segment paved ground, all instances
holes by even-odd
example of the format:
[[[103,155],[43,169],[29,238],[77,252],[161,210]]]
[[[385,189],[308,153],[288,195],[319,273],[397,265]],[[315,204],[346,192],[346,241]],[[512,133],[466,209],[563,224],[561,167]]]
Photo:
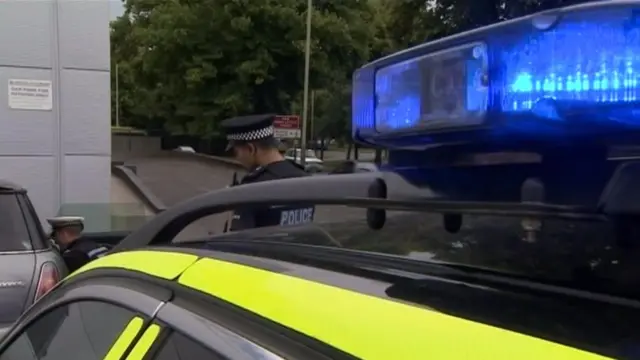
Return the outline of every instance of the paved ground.
[[[222,188],[230,184],[235,169],[224,166],[213,166],[209,163],[195,160],[188,160],[169,157],[153,157],[127,161],[127,164],[136,166],[138,175],[156,196],[168,206],[172,206],[182,201],[206,192]],[[365,220],[365,210],[331,206],[317,207],[315,222],[340,222],[350,220]],[[223,228],[229,214],[218,214],[201,220],[193,224],[180,235],[180,239],[197,236],[203,236],[209,233],[219,233]]]
[[[155,212],[145,204],[125,182],[116,176],[112,175],[110,182],[111,191],[110,198],[110,202],[112,206],[117,207],[118,212],[123,216],[129,215],[138,216],[152,216]]]
[[[235,169],[223,166],[213,168],[210,164],[201,161],[187,160],[179,158],[164,157],[158,156],[127,161],[127,164],[135,165],[137,169],[137,174],[146,185],[169,207],[179,202],[200,194],[227,186],[231,181]]]
[[[323,157],[325,161],[342,160],[346,160],[346,155],[345,150],[329,150],[324,152]],[[373,151],[367,150],[359,150],[359,160],[364,161],[373,161],[375,155]],[[317,151],[317,155],[320,156],[320,151]],[[353,153],[352,156],[353,158]]]

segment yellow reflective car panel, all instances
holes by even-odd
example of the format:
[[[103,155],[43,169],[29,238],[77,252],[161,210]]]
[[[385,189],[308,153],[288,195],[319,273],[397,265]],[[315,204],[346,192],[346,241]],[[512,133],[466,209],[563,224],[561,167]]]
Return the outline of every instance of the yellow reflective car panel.
[[[73,273],[68,278],[87,271],[99,268],[119,268],[129,270],[142,272],[157,277],[165,279],[174,279],[181,274],[184,270],[197,261],[198,257],[194,255],[161,251],[145,251],[141,250],[116,253],[102,257],[92,261]]]
[[[488,360],[505,359],[557,359],[568,360],[607,359],[601,356],[525,335],[404,304],[298,278],[241,265],[212,259],[201,259],[182,274],[178,281],[182,284],[215,296],[319,340],[359,358],[370,360],[410,359],[484,359]]]
[[[134,317],[128,324],[125,328],[121,334],[111,347],[108,353],[105,355],[104,360],[120,360],[125,353],[127,349],[132,342],[141,330],[144,323],[143,319],[138,317]]]
[[[126,360],[142,360],[145,356],[153,344],[156,339],[157,339],[161,329],[157,324],[151,324],[147,329],[141,337],[127,357]],[[196,360],[195,358],[191,360]]]

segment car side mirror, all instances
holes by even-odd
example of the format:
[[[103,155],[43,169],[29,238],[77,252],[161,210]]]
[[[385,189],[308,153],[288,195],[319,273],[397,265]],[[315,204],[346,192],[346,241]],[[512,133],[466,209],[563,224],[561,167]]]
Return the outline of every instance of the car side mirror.
[[[59,246],[54,239],[50,238],[49,239],[49,240],[51,244],[52,248],[53,248],[59,252],[60,251],[60,247]]]

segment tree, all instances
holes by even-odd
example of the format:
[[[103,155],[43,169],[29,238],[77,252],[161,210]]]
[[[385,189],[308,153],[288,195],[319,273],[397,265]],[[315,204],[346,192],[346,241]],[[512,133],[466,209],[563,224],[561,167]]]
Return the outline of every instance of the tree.
[[[365,18],[365,22],[360,29],[363,39],[356,43],[367,47],[358,49],[358,55],[354,56],[355,61],[346,70],[341,81],[335,81],[316,91],[315,122],[313,137],[337,139],[344,141],[351,142],[351,78],[354,70],[366,62],[389,54],[393,49],[388,33],[388,11],[380,2],[370,1],[368,2],[358,2],[359,7],[355,13]]]
[[[544,10],[586,2],[591,0],[440,0],[436,1],[426,0],[408,0],[404,1],[384,0],[379,0],[387,10],[387,18],[390,40],[397,50],[456,33]]]
[[[121,112],[129,125],[146,126],[161,126],[174,132],[204,135],[216,133],[218,121],[231,116],[250,113],[289,113],[302,88],[304,56],[305,20],[305,5],[296,0],[168,0],[161,2],[146,0],[125,0],[125,14],[112,24],[112,58],[119,64]],[[341,86],[347,83],[353,68],[368,60],[370,44],[373,40],[370,21],[372,15],[368,3],[356,0],[320,1],[313,13],[311,88],[321,89]]]

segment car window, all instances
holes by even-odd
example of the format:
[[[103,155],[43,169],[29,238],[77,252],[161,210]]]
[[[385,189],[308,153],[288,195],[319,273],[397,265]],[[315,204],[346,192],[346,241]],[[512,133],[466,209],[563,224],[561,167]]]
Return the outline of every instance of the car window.
[[[210,350],[199,343],[179,333],[173,332],[161,346],[155,355],[151,359],[158,360],[181,360],[204,359],[209,359],[213,360],[218,359],[225,359],[224,357]]]
[[[0,357],[0,359],[5,360],[38,360],[33,348],[27,336],[21,336],[12,343],[12,344]]]
[[[23,213],[15,193],[0,194],[0,214],[2,214],[2,218],[0,222],[0,251],[16,251],[31,250],[32,246],[29,234]]]
[[[135,314],[130,311],[111,304],[100,302],[88,301],[74,303],[53,310],[29,325],[24,333],[11,344],[0,356],[0,360],[25,360],[29,359],[46,360],[101,360],[108,352],[110,348]]]
[[[205,359],[212,360],[228,358],[209,349],[200,343],[178,332],[173,332],[159,348],[155,354],[150,358],[156,360],[182,360]],[[228,342],[229,347],[225,349],[227,354],[232,353],[231,358],[253,359],[266,360],[284,360],[279,356],[274,354],[258,346],[253,345],[249,343],[240,343]]]
[[[26,224],[32,238],[32,245],[34,249],[42,249],[49,248],[51,244],[47,240],[47,236],[44,231],[34,207],[27,196],[23,195],[19,195],[18,198],[25,215]]]

